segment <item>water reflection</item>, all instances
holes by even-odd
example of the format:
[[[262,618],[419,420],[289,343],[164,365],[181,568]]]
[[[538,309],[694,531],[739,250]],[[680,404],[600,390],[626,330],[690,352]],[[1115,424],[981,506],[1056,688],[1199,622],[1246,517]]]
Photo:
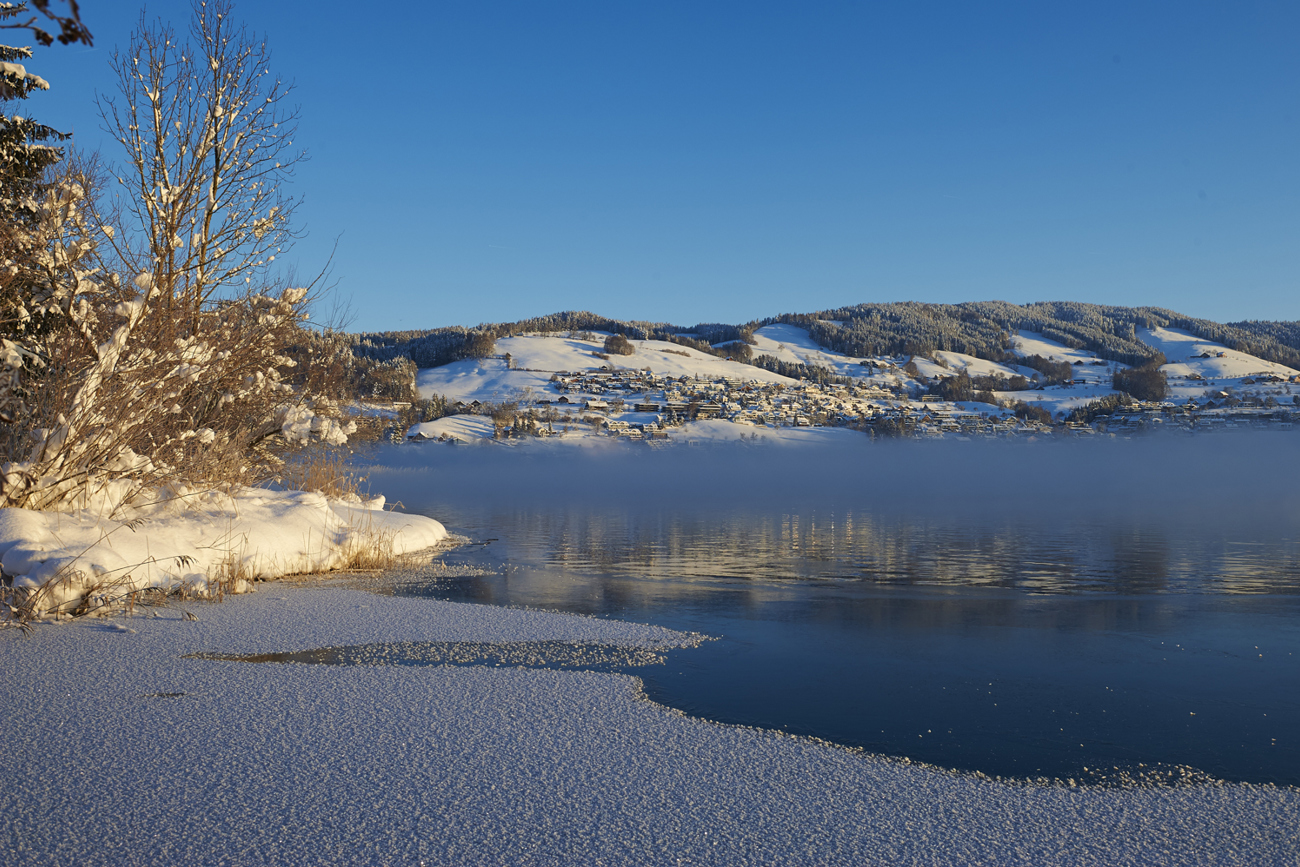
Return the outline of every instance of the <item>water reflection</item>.
[[[955,523],[931,516],[831,510],[767,513],[750,509],[711,513],[562,508],[541,512],[487,508],[444,502],[423,509],[469,531],[490,526],[513,560],[583,572],[688,581],[705,580],[863,582],[881,585],[1000,587],[1041,593],[1110,592],[1128,594],[1182,592],[1295,594],[1300,588],[1300,549],[1291,537],[1231,538],[1150,519],[1145,526],[1118,526],[1103,519],[1063,526],[1030,520]]]

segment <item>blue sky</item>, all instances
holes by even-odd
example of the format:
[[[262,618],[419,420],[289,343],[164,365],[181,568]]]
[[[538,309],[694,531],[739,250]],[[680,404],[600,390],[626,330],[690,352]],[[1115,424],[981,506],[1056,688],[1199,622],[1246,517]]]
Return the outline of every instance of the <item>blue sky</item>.
[[[747,319],[870,301],[1069,300],[1166,307],[1219,320],[1300,318],[1300,6],[1292,2],[865,3],[667,2],[390,2],[377,14],[355,3],[245,0],[234,12],[270,40],[278,73],[294,81],[302,116],[298,140],[311,154],[294,184],[307,237],[293,251],[301,272],[320,268],[338,240],[333,272],[338,298],[351,301],[355,330],[409,329],[504,320],[569,309],[683,324]],[[102,147],[93,93],[112,86],[106,63],[114,47],[125,46],[140,10],[127,0],[84,0],[96,48],[40,48],[31,66],[54,86],[26,107],[35,117],[74,133],[81,147]],[[167,0],[147,9],[183,28],[189,4]]]

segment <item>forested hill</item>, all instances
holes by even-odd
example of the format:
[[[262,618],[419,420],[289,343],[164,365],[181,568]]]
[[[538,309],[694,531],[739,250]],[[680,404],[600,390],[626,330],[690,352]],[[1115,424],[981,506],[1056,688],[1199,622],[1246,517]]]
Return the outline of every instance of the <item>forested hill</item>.
[[[1044,302],[1022,305],[993,301],[946,305],[911,302],[858,305],[810,314],[785,314],[761,323],[780,322],[805,326],[816,341],[829,348],[856,356],[903,353],[922,354],[935,349],[959,352],[999,361],[1013,330],[1034,331],[1067,346],[1093,351],[1103,358],[1136,365],[1154,358],[1157,350],[1140,341],[1137,330],[1154,326],[1180,328],[1200,337],[1261,358],[1294,367],[1300,362],[1300,323],[1264,322],[1217,323],[1161,308],[1107,306],[1073,302]]]
[[[1139,365],[1157,358],[1157,350],[1139,340],[1138,329],[1157,326],[1177,328],[1263,359],[1300,369],[1300,322],[1241,322],[1222,324],[1161,308],[1108,306],[1073,302],[1043,302],[1021,305],[989,300],[950,305],[917,302],[869,303],[810,313],[791,313],[737,325],[706,323],[685,327],[664,323],[616,320],[586,312],[565,312],[508,323],[482,324],[474,328],[450,327],[429,330],[354,334],[355,353],[383,361],[404,355],[423,368],[492,354],[495,339],[516,334],[591,331],[621,333],[632,339],[662,339],[702,348],[731,341],[747,341],[754,329],[781,322],[807,328],[814,340],[826,348],[859,357],[902,354],[923,355],[935,350],[956,351],[996,361],[1007,359],[1011,332],[1031,330],[1070,347],[1090,350],[1107,359]]]

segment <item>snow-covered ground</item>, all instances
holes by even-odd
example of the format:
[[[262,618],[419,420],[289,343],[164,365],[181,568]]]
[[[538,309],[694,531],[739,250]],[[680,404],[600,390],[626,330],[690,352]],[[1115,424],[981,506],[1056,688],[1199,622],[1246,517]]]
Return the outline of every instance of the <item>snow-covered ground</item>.
[[[1033,332],[1022,332],[1013,338],[1012,351],[1023,357],[1035,355],[1075,364],[1075,377],[1084,383],[1044,389],[997,393],[999,398],[1039,405],[1055,415],[1088,404],[1113,391],[1110,382],[1111,374],[1118,365],[1107,363],[1097,366],[1098,356],[1085,350],[1074,350]],[[816,364],[832,369],[838,375],[862,377],[869,371],[860,364],[865,360],[880,363],[897,360],[855,358],[842,355],[818,347],[805,329],[790,325],[770,325],[755,331],[754,355],[769,354],[786,361]],[[910,359],[916,366],[919,375],[925,379],[944,378],[964,371],[973,376],[1023,376],[1030,380],[1037,372],[1028,367],[998,363],[955,352],[939,351],[933,354],[945,364],[918,356]],[[994,408],[983,404],[948,405],[956,411],[989,412]],[[903,381],[901,376],[893,376],[893,381]]]
[[[634,677],[591,672],[387,665],[342,666],[265,664],[183,658],[194,652],[261,653],[398,641],[566,641],[660,648],[693,643],[690,637],[655,627],[566,615],[374,595],[357,590],[274,585],[220,605],[189,606],[199,620],[182,621],[180,612],[41,628],[31,638],[0,632],[0,664],[8,674],[0,716],[7,747],[0,751],[0,862],[11,864],[143,865],[482,864],[1079,865],[1278,865],[1296,863],[1300,794],[1296,789],[1234,784],[1136,789],[1013,785],[892,761],[796,737],[693,719],[645,700]]]
[[[998,363],[957,352],[935,351],[935,357],[943,360],[948,366],[944,369],[950,374],[964,371],[972,377],[983,376],[997,376],[1012,377],[1018,375],[1028,376],[1032,371],[1026,372],[1028,369]]]
[[[1011,401],[1020,401],[1041,407],[1055,416],[1090,404],[1107,395],[1115,393],[1111,381],[1114,369],[1126,367],[1118,363],[1105,362],[1094,353],[1084,349],[1073,349],[1034,332],[1022,331],[1012,337],[1012,352],[1022,357],[1038,356],[1059,362],[1067,362],[1073,366],[1075,383],[1046,387],[1040,390],[997,392],[998,398]],[[1031,368],[1018,366],[1016,372],[1031,379],[1037,372]]]
[[[850,376],[861,376],[863,372],[859,366],[859,360],[821,347],[812,340],[807,330],[794,325],[774,324],[757,329],[753,335],[755,342],[752,349],[754,355],[768,355],[784,362],[831,368],[837,375]]]
[[[1269,362],[1211,341],[1200,339],[1182,330],[1169,328],[1142,329],[1138,334],[1142,341],[1164,353],[1168,363],[1161,368],[1171,381],[1195,374],[1207,380],[1238,379],[1271,374],[1289,378],[1300,372],[1280,364]]]
[[[197,595],[250,590],[249,580],[341,568],[358,552],[377,544],[397,555],[436,545],[447,536],[443,526],[431,518],[383,510],[383,497],[364,503],[346,503],[315,494],[246,488],[232,496],[216,491],[170,490],[168,499],[154,506],[124,507],[111,516],[85,511],[69,513],[0,509],[0,565],[17,587],[45,588],[41,606],[49,611],[87,596],[117,599],[130,591],[148,588],[179,589]]]

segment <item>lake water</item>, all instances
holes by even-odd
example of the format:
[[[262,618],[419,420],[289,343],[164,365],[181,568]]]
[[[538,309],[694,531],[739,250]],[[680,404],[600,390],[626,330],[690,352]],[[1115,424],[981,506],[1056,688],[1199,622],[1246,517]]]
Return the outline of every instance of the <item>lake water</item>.
[[[400,586],[398,592],[473,603],[535,607],[659,624],[718,638],[668,655],[666,664],[636,669],[651,699],[700,717],[803,734],[890,755],[992,775],[1113,781],[1135,775],[1158,781],[1205,774],[1222,779],[1300,785],[1300,535],[1296,534],[1295,438],[1254,440],[1248,456],[1186,451],[1189,446],[1052,447],[1027,454],[1004,450],[903,450],[791,456],[772,449],[742,454],[529,456],[430,445],[386,456],[373,478],[377,489],[399,493],[407,509],[434,516],[476,543],[444,555],[447,562],[476,567],[468,577],[431,579]],[[1207,460],[1218,469],[1207,477],[1198,470]],[[1270,471],[1243,475],[1259,461]]]

